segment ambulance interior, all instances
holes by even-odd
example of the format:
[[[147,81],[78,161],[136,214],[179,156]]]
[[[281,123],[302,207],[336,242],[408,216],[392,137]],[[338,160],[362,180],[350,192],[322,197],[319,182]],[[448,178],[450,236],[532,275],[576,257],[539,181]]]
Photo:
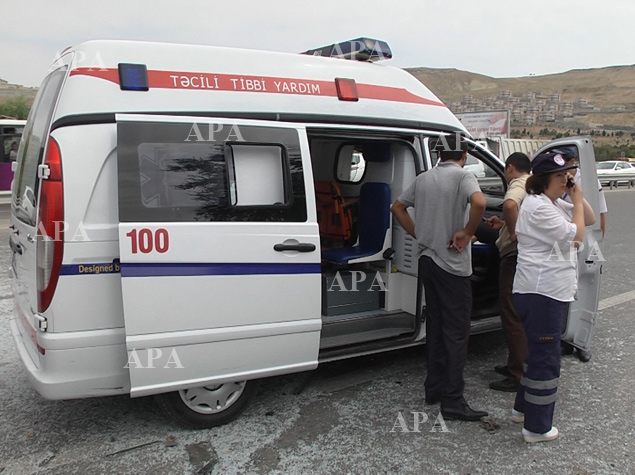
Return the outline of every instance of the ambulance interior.
[[[417,281],[417,242],[392,219],[389,207],[413,181],[420,170],[416,170],[415,157],[429,142],[413,136],[381,136],[309,133],[321,245],[322,269],[322,314],[323,324],[321,350],[372,342],[379,345],[387,340],[406,341],[418,333],[426,315],[416,309],[424,307],[423,292]],[[472,244],[473,264],[473,321],[498,316],[498,255],[494,243],[495,237],[483,226],[484,236],[478,236],[486,242],[477,241]],[[500,214],[505,187],[503,176],[485,163],[486,177],[477,177],[488,200],[488,214]],[[432,151],[431,162],[436,163],[436,156]]]

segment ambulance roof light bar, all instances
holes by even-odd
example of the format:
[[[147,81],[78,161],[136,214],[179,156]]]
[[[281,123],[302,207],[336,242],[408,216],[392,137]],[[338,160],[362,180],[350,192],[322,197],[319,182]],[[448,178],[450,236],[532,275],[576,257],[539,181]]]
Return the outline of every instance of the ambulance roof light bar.
[[[385,41],[369,38],[359,38],[309,50],[303,53],[308,55],[321,56],[372,62],[392,58],[392,53],[390,48]]]

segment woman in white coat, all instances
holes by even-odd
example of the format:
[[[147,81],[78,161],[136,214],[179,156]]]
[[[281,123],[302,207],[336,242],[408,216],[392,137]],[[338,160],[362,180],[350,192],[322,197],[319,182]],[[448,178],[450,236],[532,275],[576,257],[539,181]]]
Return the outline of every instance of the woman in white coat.
[[[543,153],[532,161],[532,176],[527,180],[526,187],[528,194],[521,206],[516,226],[518,245],[518,262],[513,288],[514,305],[522,321],[527,337],[528,355],[512,413],[512,420],[524,423],[522,434],[526,442],[537,442],[553,440],[558,437],[558,430],[552,424],[560,372],[560,345],[561,325],[569,302],[573,300],[577,285],[577,259],[576,250],[583,240],[585,227],[595,222],[594,212],[583,196],[582,190],[572,179],[576,168],[567,164],[559,153]],[[561,199],[565,191],[569,193],[572,203],[568,203]]]

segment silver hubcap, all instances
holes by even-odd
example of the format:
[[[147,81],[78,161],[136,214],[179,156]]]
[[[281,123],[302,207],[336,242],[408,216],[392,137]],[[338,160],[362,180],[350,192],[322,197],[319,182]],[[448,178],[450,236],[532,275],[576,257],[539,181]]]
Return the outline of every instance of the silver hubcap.
[[[219,385],[188,389],[179,391],[179,394],[184,403],[192,410],[198,413],[205,414],[214,414],[219,413],[227,409],[236,402],[245,389],[246,381],[227,383]]]

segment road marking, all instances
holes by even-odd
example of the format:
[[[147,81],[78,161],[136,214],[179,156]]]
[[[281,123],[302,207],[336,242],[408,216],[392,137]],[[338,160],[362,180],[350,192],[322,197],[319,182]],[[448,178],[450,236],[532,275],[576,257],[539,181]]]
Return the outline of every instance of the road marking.
[[[600,301],[598,307],[598,311],[599,311],[621,304],[635,299],[635,290],[627,292],[615,296],[604,299]]]

